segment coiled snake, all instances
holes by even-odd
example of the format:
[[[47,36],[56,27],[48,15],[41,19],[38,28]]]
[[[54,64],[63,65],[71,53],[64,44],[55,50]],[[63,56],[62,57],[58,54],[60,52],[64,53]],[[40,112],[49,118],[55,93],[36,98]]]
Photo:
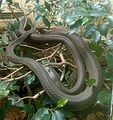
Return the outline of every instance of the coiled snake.
[[[16,39],[15,40],[11,42],[8,46],[6,50],[7,56],[11,61],[17,63],[21,63],[25,65],[34,72],[39,79],[43,87],[49,96],[55,101],[60,99],[61,98],[66,98],[68,99],[68,103],[67,106],[71,108],[73,110],[80,110],[86,108],[95,102],[96,97],[101,87],[102,82],[101,75],[101,70],[98,62],[96,58],[92,53],[88,47],[80,37],[74,33],[73,34],[69,34],[67,30],[56,30],[49,32],[45,34],[40,35],[35,33],[34,30],[29,30],[25,32],[24,31],[23,35],[18,38],[19,37],[12,37]],[[57,42],[61,42],[66,45],[69,50],[70,51],[75,63],[76,63],[78,72],[78,76],[76,85],[73,88],[69,89],[65,88],[61,83],[60,80],[57,80],[57,84],[55,84],[51,77],[50,77],[48,73],[45,69],[42,64],[30,58],[22,57],[22,58],[15,55],[14,50],[15,47],[26,39],[28,39],[26,38],[30,37],[30,39],[37,42],[38,45],[38,41],[46,42],[50,42],[52,41]],[[92,78],[96,80],[96,83],[90,87],[87,86],[84,90],[85,80],[85,70],[84,63],[85,65],[89,75],[89,78]],[[21,27],[20,30],[21,32]]]

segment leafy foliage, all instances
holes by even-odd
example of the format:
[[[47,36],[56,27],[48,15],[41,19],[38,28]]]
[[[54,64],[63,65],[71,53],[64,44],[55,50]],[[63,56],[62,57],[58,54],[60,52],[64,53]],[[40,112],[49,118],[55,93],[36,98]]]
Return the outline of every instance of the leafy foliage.
[[[113,26],[113,16],[109,14],[112,14],[111,6],[111,2],[107,0],[95,1],[85,0],[74,1],[76,0],[71,0],[61,1],[58,0],[54,1],[49,0],[45,0],[44,4],[41,4],[40,1],[37,1],[36,4],[36,19],[40,24],[40,21],[43,21],[45,25],[49,27],[54,25],[57,26],[63,26],[69,28],[71,33],[75,32],[75,31],[81,35],[85,40],[88,39],[89,41],[89,43],[88,43],[91,48],[95,53],[99,60],[100,59],[104,57],[104,62],[107,63],[106,70],[108,69],[110,69],[113,70],[112,64],[113,54],[111,50],[113,49],[112,44],[113,46],[113,44],[112,40],[109,40],[110,36],[111,38],[112,36],[109,31],[111,31]],[[88,86],[91,86],[96,83],[94,79],[90,79],[85,81]],[[111,78],[110,79],[112,79],[112,76],[108,70],[107,73],[108,74],[109,72]],[[108,77],[107,74],[105,79],[105,80],[109,79]],[[106,49],[110,48],[108,49],[111,49],[106,52]],[[48,19],[43,19],[44,17]],[[105,43],[105,47],[104,45]]]
[[[9,24],[8,28],[10,31],[14,31],[18,30],[20,26],[20,22],[17,20],[13,21],[15,22]]]
[[[107,90],[102,90],[98,95],[97,99],[98,101],[98,102],[106,104],[104,103],[109,104],[111,103],[111,97],[112,99],[111,94],[111,92]]]
[[[71,112],[63,110],[65,109],[59,109],[63,107],[64,107],[67,102],[67,99],[62,99],[58,101],[57,100],[56,107],[54,109],[50,109],[45,107],[42,107],[39,109],[38,110],[32,118],[29,119],[34,120],[65,120],[65,118],[70,118],[75,115]]]
[[[35,9],[31,10],[35,13],[35,19],[37,23],[37,25],[42,26],[49,28],[56,26],[56,27],[61,26],[69,29],[71,34],[75,32],[79,34],[85,41],[97,57],[97,58],[100,62],[102,69],[102,77],[105,83],[104,90],[100,91],[100,92],[97,97],[97,102],[101,103],[102,104],[109,104],[111,100],[111,89],[113,78],[113,73],[112,75],[113,69],[113,20],[111,4],[110,0],[55,0],[44,0],[44,4],[43,2],[42,4],[40,0],[35,0]],[[0,82],[0,98],[4,97],[8,97],[12,102],[9,106],[12,104],[21,107],[22,110],[27,112],[28,114],[29,120],[64,120],[73,116],[75,116],[73,113],[65,109],[65,105],[67,104],[68,100],[66,99],[61,99],[56,102],[58,103],[55,103],[49,99],[47,95],[41,98],[34,100],[34,102],[30,102],[30,104],[23,103],[23,101],[19,104],[16,103],[19,98],[20,100],[20,98],[17,94],[19,90],[18,82]],[[0,61],[0,67],[7,69],[10,66],[14,67],[16,66],[12,63],[7,61],[5,54],[5,47],[9,44],[9,40],[7,32],[3,32],[5,33],[0,36],[0,57],[4,58],[3,61]],[[24,76],[24,83],[20,82],[19,81],[19,85],[23,84],[22,90],[28,89],[30,92],[30,88],[34,88],[37,84],[36,80],[37,80],[36,76],[34,74],[30,73],[26,78]],[[16,20],[12,23],[11,23],[7,26],[9,30],[14,31],[16,32],[20,26],[20,21]],[[95,84],[96,80],[94,79],[86,79],[86,85],[90,87]],[[0,116],[4,117],[6,112],[8,108],[7,105],[0,109]],[[23,11],[23,7],[24,5],[32,1],[30,0],[25,0],[23,6],[17,6]],[[15,4],[13,0],[7,0],[8,5],[10,6]],[[19,74],[26,73],[27,69],[24,70],[17,73]],[[15,93],[18,96],[14,97]],[[29,95],[29,92],[26,94]],[[109,85],[106,84],[108,83]]]
[[[8,40],[7,33],[6,32],[2,35],[2,39],[1,39],[4,45],[5,43],[7,45],[9,43]]]
[[[28,86],[32,83],[33,83],[34,80],[35,82],[35,77],[37,76],[29,74],[27,77],[27,78],[24,83],[26,87],[27,86]]]
[[[5,1],[9,4],[12,4],[14,2],[11,0],[7,0]]]
[[[0,85],[0,98],[3,97],[4,97],[8,96],[10,92],[14,90],[18,90],[18,85],[17,87],[16,82],[8,83],[10,82],[5,83],[7,82],[1,82]]]
[[[57,107],[60,108],[64,106],[68,101],[68,99],[60,99],[57,103]]]
[[[96,82],[96,80],[94,79],[87,79],[86,81],[86,85],[90,87],[94,85]]]

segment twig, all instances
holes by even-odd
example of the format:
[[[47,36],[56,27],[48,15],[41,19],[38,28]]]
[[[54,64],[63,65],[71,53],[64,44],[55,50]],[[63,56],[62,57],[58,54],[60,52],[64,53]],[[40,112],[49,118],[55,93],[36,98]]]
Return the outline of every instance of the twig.
[[[26,99],[36,99],[42,94],[46,91],[43,90],[41,91],[35,95],[33,96],[26,96],[22,98],[21,98],[16,102],[18,103],[23,100]]]
[[[12,13],[15,18],[19,21],[19,19],[14,12],[9,3],[8,6]]]
[[[23,69],[23,66],[19,68],[14,71],[10,74],[6,76],[3,78],[1,79],[3,80],[8,78],[9,77],[22,69]]]
[[[33,71],[30,71],[19,77],[8,79],[7,78],[19,71],[25,67],[23,66],[21,66],[21,67],[17,69],[10,74],[2,78],[0,78],[0,80],[5,80],[5,82],[9,82],[14,80],[18,80],[26,76],[32,72]],[[46,58],[38,59],[35,61],[40,61],[44,59],[47,59],[47,56]]]
[[[24,44],[26,45],[20,44],[20,46],[30,48],[35,50],[42,51],[41,49],[28,45]]]
[[[50,62],[51,60],[55,55],[58,51],[58,49],[59,51],[62,46],[61,42],[60,44],[56,45],[58,46],[56,50],[50,55],[49,56],[38,59],[35,61],[41,61],[47,59],[49,59]],[[48,50],[50,49],[45,49]]]
[[[10,70],[15,70],[19,68],[12,68],[14,67],[10,68],[11,67],[7,68],[9,67],[3,67],[5,68],[0,68],[0,70],[4,71],[9,69]]]
[[[44,65],[45,67],[50,65],[50,66],[61,66],[67,64],[73,67],[76,68],[74,65],[68,62],[61,62],[61,63],[48,63],[48,64]],[[7,79],[7,77],[5,77],[5,79],[4,78],[1,78],[0,80],[5,80],[5,82],[9,82],[14,80],[18,80],[28,75],[28,74],[30,74],[32,71],[30,71],[23,75],[15,78]],[[14,72],[8,75],[8,78],[10,76],[17,72],[17,71],[21,70],[23,68],[23,66],[14,71]],[[35,60],[38,61],[39,59]],[[15,71],[16,71],[16,72]],[[6,80],[5,79],[6,79]]]
[[[104,86],[109,90],[110,90],[109,86],[104,82],[103,81]]]
[[[4,80],[11,76],[12,75],[24,68],[24,66],[21,66],[20,68],[17,69],[10,74],[2,78],[0,78],[0,80]],[[31,71],[27,72],[25,75],[22,75],[22,76],[15,78],[14,79],[12,78],[12,79],[8,79],[8,80],[6,80],[6,83],[7,81],[17,80],[24,77],[23,76],[25,77],[26,75],[28,75],[29,72],[31,73]],[[56,51],[49,56],[42,58],[36,60],[36,61],[41,61],[46,59],[52,58],[56,52]],[[35,47],[29,46],[29,47],[32,47],[33,49],[35,49]],[[57,46],[60,46],[61,44],[58,44]],[[36,48],[36,49],[38,49]],[[28,46],[27,46],[28,47]]]
[[[65,72],[66,64],[64,64],[63,67],[62,73],[60,78],[60,82],[61,80],[62,82],[65,75]],[[66,61],[61,51],[59,54],[62,61],[62,62],[66,62]]]
[[[105,54],[111,49],[107,48],[98,59],[101,60],[104,55],[105,57]]]
[[[66,64],[72,66],[74,68],[76,68],[74,65],[68,62],[62,62],[58,63],[48,63],[44,65],[45,67],[48,66],[61,66]]]
[[[60,50],[63,45],[61,43],[61,45],[57,47],[57,48],[50,56],[49,62],[50,60],[51,62],[51,60],[59,50]]]
[[[27,47],[35,50],[40,51],[42,52],[47,51],[51,49],[55,49],[57,46],[57,48],[62,44],[60,43],[55,46],[45,49],[40,49],[26,44],[25,45],[21,44],[20,45],[20,46],[25,47]],[[48,57],[50,57],[54,56],[52,55],[50,56]],[[55,50],[55,52],[54,55],[56,52]],[[34,54],[36,54],[35,52]]]
[[[14,80],[18,80],[26,76],[32,72],[33,71],[30,71],[25,74],[21,76],[15,78],[7,79],[6,78],[5,82],[10,82]]]
[[[15,78],[7,79],[9,77],[20,70],[24,68],[24,66],[23,66],[19,68],[15,70],[15,71],[8,75],[3,78],[0,78],[0,80],[5,80],[5,82],[9,82],[14,80],[18,80],[26,76],[32,72],[33,71],[29,71],[23,75]],[[37,61],[40,61],[44,59],[45,59],[49,58],[47,57],[39,59],[35,60]]]
[[[42,49],[36,48],[38,50],[44,52],[44,51],[48,51],[52,49],[54,49],[60,46],[62,44],[60,43],[55,46],[51,47],[50,47],[46,49]],[[35,54],[36,54],[36,53],[35,52]]]
[[[6,79],[11,76],[17,72],[24,68],[24,66],[21,66],[21,67],[17,69],[8,75],[3,78],[0,79],[1,80],[5,80],[5,82],[13,81],[14,80],[18,80],[26,76],[32,72],[33,71],[30,71],[23,75],[15,78]],[[43,66],[53,65],[51,66],[63,66],[61,65],[65,66],[66,64],[71,66],[75,68],[76,68],[74,65],[68,62],[67,63],[63,57],[63,55],[61,55],[61,52],[60,54],[62,61],[63,62],[57,63],[49,63]],[[56,45],[58,46],[56,50],[50,55],[46,57],[35,60],[38,61],[38,62],[44,60],[45,59],[49,59],[49,62],[51,60],[60,49],[62,46],[61,42],[60,44]],[[34,48],[33,47],[33,49],[34,49]],[[64,73],[63,72],[63,74],[64,74]]]
[[[66,62],[66,61],[61,51],[59,54],[62,61],[62,62]]]

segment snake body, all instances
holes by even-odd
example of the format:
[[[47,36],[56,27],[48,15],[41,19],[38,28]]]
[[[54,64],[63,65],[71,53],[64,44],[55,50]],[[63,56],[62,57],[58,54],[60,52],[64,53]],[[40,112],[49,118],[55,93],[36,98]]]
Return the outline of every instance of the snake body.
[[[93,78],[98,81],[95,82],[97,83],[95,84],[101,87],[99,87],[98,88],[102,87],[101,86],[102,82],[101,75],[101,69],[99,64],[95,56],[91,51],[87,45],[85,43],[78,35],[74,33],[70,35],[67,30],[63,30],[57,29],[59,30],[55,30],[49,33],[52,34],[57,34],[62,35],[68,38],[73,42],[74,46],[76,46],[81,56],[83,61],[84,61],[85,64],[89,74],[89,78],[91,78],[91,79]]]
[[[84,76],[85,78],[84,73],[84,67],[80,56],[77,51],[76,47],[74,47],[73,43],[67,38],[63,36],[57,35],[48,35],[48,37],[45,36],[46,41],[55,41],[53,42],[57,41],[62,42],[69,48],[71,53],[72,53],[74,60],[74,62],[75,60],[78,68],[78,79],[76,85],[71,89],[67,89],[62,85],[61,84],[61,83],[57,81],[57,83],[59,87],[60,88],[64,88],[61,90],[63,90],[68,93],[71,94],[75,94],[79,93],[82,89],[84,84]],[[31,30],[30,32],[25,33],[22,37],[16,40],[14,41],[16,42],[13,42],[7,47],[7,51],[10,52],[6,55],[8,56],[12,53],[11,57],[8,58],[14,62],[18,62],[19,63],[23,61],[21,60],[20,62],[20,59],[24,59],[23,58],[17,57],[15,56],[13,50],[16,46],[17,45],[23,41],[24,41],[26,36],[29,34],[30,34]],[[70,49],[72,48],[72,45],[74,49]],[[32,35],[35,36],[35,35],[36,34]]]
[[[80,110],[86,108],[95,102],[96,97],[101,87],[102,82],[101,79],[101,70],[99,65],[95,57],[91,52],[90,50],[81,39],[78,35],[74,34],[67,34],[69,33],[65,30],[56,30],[43,35],[39,35],[35,33],[34,32],[33,30],[29,30],[26,32],[21,36],[9,44],[6,50],[7,56],[9,59],[10,60],[17,63],[21,63],[25,65],[34,72],[39,79],[43,87],[49,96],[55,101],[60,99],[61,98],[67,98],[68,100],[68,107],[69,107],[74,110]],[[73,88],[69,89],[66,88],[61,85],[60,81],[56,81],[59,83],[56,85],[48,73],[43,66],[43,65],[30,58],[26,58],[24,57],[22,58],[15,55],[14,50],[15,47],[26,39],[29,35],[30,37],[30,38],[38,43],[38,41],[46,42],[50,41],[56,41],[64,43],[70,51],[73,57],[74,61],[76,61],[76,64],[78,68],[78,76],[77,83]],[[93,86],[89,87],[87,86],[84,90],[83,88],[85,81],[85,73],[84,64],[85,64],[89,74],[89,78],[97,80],[96,81],[96,82]]]

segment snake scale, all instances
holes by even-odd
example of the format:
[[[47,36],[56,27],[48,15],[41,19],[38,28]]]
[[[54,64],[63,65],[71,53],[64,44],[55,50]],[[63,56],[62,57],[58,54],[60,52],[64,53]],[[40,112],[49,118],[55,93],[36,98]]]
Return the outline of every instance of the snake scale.
[[[12,37],[16,39],[10,43],[7,47],[6,52],[7,56],[12,62],[19,63],[26,65],[29,69],[33,71],[39,79],[43,87],[47,93],[54,101],[58,100],[62,98],[67,98],[68,100],[67,106],[73,110],[77,110],[78,111],[86,108],[95,102],[96,98],[97,95],[101,87],[102,82],[101,75],[101,69],[99,64],[96,58],[88,47],[84,42],[77,34],[73,33],[74,34],[69,34],[67,30],[61,30],[57,29],[59,30],[54,30],[45,34],[40,35],[35,33],[34,30],[29,30],[23,33],[23,35],[18,38],[19,37]],[[30,38],[30,39],[38,43],[39,41],[42,42],[61,42],[66,45],[66,46],[69,50],[70,51],[75,63],[76,63],[77,67],[78,75],[77,82],[73,88],[69,89],[65,88],[61,83],[60,80],[57,80],[57,84],[56,85],[50,76],[47,71],[42,64],[30,58],[22,57],[17,56],[14,52],[14,48],[28,38],[29,36]],[[96,81],[96,83],[90,87],[86,86],[86,88],[84,88],[85,83],[85,65],[87,70],[89,75],[89,79],[95,79]]]

